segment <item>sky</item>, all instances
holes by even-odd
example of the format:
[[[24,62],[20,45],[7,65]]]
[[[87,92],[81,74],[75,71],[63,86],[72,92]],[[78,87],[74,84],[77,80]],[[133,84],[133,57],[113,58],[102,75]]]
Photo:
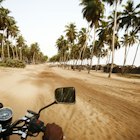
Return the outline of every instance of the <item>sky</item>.
[[[17,26],[18,25],[21,32],[21,33],[27,42],[28,45],[32,44],[30,43],[38,42],[40,46],[42,52],[46,55],[50,57],[56,54],[57,53],[56,44],[55,46],[56,40],[63,34],[64,36],[65,26],[71,23],[75,23],[77,27],[77,31],[78,31],[83,27],[88,27],[87,23],[85,19],[83,19],[82,11],[82,7],[80,5],[79,7],[80,0],[49,0],[51,1],[45,0],[5,0],[2,5],[8,8],[11,12],[11,16],[13,16],[17,22]],[[118,64],[122,65],[123,63],[124,49],[121,49],[115,53],[115,63]],[[132,62],[136,48],[135,44],[130,50],[129,52],[128,59],[126,64],[132,64]],[[136,60],[135,65],[140,66],[140,49],[139,49]],[[111,9],[108,5],[106,8],[107,13],[109,13]],[[135,5],[136,4],[140,3],[139,0],[134,0]],[[104,63],[105,60],[101,62]],[[124,0],[125,4],[126,0]]]

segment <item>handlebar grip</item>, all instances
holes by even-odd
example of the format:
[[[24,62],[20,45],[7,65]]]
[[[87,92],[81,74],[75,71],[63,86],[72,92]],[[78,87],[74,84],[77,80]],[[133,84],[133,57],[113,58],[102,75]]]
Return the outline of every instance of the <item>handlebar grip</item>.
[[[41,121],[37,119],[34,119],[30,121],[28,129],[31,133],[34,133],[45,132],[46,128],[44,125],[44,122]]]
[[[46,130],[46,126],[44,126],[41,128],[42,132],[45,132]]]

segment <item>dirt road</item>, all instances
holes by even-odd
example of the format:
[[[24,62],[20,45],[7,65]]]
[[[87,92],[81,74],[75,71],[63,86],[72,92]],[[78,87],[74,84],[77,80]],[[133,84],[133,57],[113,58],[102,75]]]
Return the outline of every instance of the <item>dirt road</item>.
[[[86,72],[82,72],[67,70],[63,70],[62,68],[50,67],[46,65],[39,65],[37,66],[27,66],[26,69],[10,69],[6,68],[0,69],[0,102],[3,102],[4,105],[13,108],[14,114],[14,120],[24,115],[27,109],[38,111],[40,107],[41,107],[54,101],[54,97],[53,95],[55,88],[65,86],[75,86],[77,95],[77,100],[75,105],[55,105],[48,109],[41,115],[41,119],[47,123],[54,122],[62,126],[66,139],[67,140],[140,140],[140,79],[130,79],[120,78],[114,75],[112,79],[108,79],[106,74],[98,72],[92,72],[89,76]],[[35,140],[42,138],[33,138]]]

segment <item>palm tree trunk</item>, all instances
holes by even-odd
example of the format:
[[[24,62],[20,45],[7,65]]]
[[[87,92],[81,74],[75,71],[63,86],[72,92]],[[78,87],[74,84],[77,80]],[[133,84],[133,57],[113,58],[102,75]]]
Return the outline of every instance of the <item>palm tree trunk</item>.
[[[80,52],[79,56],[79,60],[81,60],[81,65],[79,66],[79,70],[80,72],[82,68],[81,68],[83,59],[82,55],[83,56],[82,52],[83,54],[84,50],[83,52],[84,48],[84,44]]]
[[[64,52],[64,69],[66,66],[66,54]]]
[[[108,52],[106,63],[106,65],[109,64],[111,56],[111,52],[112,51]]]
[[[127,46],[125,46],[125,48],[124,61],[122,70],[122,74],[126,73],[125,72],[125,67],[128,54],[130,47],[129,45],[129,49]],[[128,50],[126,49],[128,48]]]
[[[125,46],[125,50],[124,57],[123,67],[124,67],[126,63],[127,51],[127,46]]]
[[[114,59],[114,53],[115,39],[115,34],[116,28],[117,14],[117,6],[120,0],[117,0],[115,6],[115,10],[114,23],[113,31],[112,44],[112,61],[110,71],[108,77],[111,78],[111,74],[113,69]]]
[[[140,43],[140,39],[136,49],[135,55],[133,61],[132,66],[134,66],[135,61],[137,54]]]
[[[20,48],[20,60],[22,60],[22,48]]]
[[[18,53],[17,46],[15,46],[16,57],[17,61],[19,58]]]
[[[89,38],[90,34],[92,30],[92,27],[90,31],[89,32],[90,25],[88,26],[88,30],[87,34],[88,34],[85,42],[80,52],[79,57],[79,61],[81,58],[81,66],[82,64],[82,63],[85,51],[86,47],[87,41]],[[79,71],[81,71],[81,68],[79,66]],[[83,52],[83,53],[82,54],[82,52]]]
[[[130,49],[130,44],[127,50],[126,58],[126,60]]]
[[[8,58],[10,58],[10,56],[9,45],[7,45],[7,50]]]
[[[97,72],[99,68],[100,60],[101,56],[99,54],[98,61],[96,66],[96,70]]]
[[[13,59],[15,59],[15,55],[13,47],[11,46],[13,57]]]
[[[92,62],[94,49],[95,41],[96,29],[94,25],[94,33],[93,44],[91,52],[90,65],[89,70],[88,68],[88,73],[89,75],[91,68],[92,70]]]
[[[1,57],[2,61],[3,61],[5,57],[4,54],[4,31],[3,31],[2,44],[2,52]]]
[[[35,64],[35,51],[33,54],[33,64]]]
[[[75,66],[77,66],[79,59],[76,59]]]

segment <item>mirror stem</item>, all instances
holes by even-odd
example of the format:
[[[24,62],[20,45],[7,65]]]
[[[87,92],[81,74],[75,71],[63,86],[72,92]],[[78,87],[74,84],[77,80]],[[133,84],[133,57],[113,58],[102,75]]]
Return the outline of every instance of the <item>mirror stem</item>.
[[[57,104],[57,102],[55,100],[54,102],[40,109],[38,113],[40,116],[40,112],[45,109],[55,104]]]

